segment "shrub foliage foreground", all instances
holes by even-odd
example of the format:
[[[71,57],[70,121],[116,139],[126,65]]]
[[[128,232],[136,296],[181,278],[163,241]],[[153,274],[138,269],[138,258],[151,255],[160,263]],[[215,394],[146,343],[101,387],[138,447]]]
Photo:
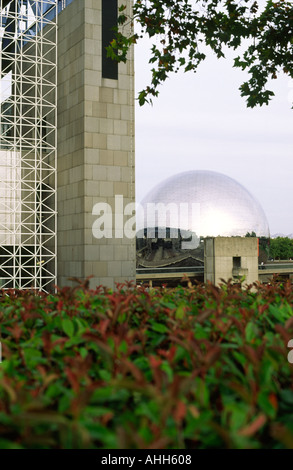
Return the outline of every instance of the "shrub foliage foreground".
[[[227,283],[218,288],[210,284],[188,287],[154,289],[136,288],[130,285],[118,285],[115,291],[100,287],[92,291],[80,285],[75,288],[65,288],[51,295],[20,291],[1,291],[0,324],[2,351],[2,362],[0,366],[0,448],[101,448],[155,448],[293,448],[293,365],[288,362],[288,341],[293,338],[293,287],[287,282],[242,289]]]

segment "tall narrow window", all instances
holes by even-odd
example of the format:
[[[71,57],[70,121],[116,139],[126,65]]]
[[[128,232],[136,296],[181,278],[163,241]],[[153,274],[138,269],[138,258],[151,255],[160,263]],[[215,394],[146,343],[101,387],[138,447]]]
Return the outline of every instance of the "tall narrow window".
[[[113,28],[117,26],[118,13],[118,9],[117,0],[102,0],[102,77],[118,80],[118,63],[110,58],[107,57],[107,53],[106,48],[114,38],[114,32]]]
[[[233,257],[233,267],[234,269],[241,268],[241,257]]]

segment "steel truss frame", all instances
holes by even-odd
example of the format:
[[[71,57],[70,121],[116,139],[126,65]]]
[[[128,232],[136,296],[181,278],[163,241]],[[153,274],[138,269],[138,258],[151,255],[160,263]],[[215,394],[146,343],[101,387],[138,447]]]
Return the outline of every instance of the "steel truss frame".
[[[0,143],[0,288],[32,288],[48,292],[53,290],[56,283],[57,267],[56,258],[57,248],[56,244],[57,224],[56,191],[57,137],[57,37],[58,0],[0,0],[0,26],[1,30],[0,47],[1,82]]]

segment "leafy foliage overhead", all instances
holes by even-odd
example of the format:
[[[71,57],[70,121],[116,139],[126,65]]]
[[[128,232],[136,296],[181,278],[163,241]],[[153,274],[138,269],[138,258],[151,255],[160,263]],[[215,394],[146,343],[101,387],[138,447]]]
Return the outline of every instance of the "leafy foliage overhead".
[[[135,0],[133,8],[133,18],[126,17],[124,5],[120,8],[119,31],[108,49],[109,56],[125,62],[130,45],[137,42],[144,35],[153,39],[150,61],[152,76],[150,85],[140,92],[138,97],[140,105],[151,101],[152,97],[158,95],[158,88],[167,78],[171,72],[176,72],[180,69],[186,71],[197,71],[199,65],[206,57],[207,45],[218,58],[225,57],[226,48],[236,50],[241,46],[234,59],[234,67],[248,71],[248,79],[240,87],[241,96],[245,97],[249,108],[258,105],[268,104],[274,93],[266,87],[270,79],[276,79],[280,73],[284,73],[293,79],[293,2],[285,1],[223,0]],[[124,32],[129,21],[138,25],[139,32],[129,36]]]

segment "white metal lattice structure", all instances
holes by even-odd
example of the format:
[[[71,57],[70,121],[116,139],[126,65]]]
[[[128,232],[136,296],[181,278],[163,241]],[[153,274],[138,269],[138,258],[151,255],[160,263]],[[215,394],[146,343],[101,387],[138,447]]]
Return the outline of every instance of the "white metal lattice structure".
[[[56,281],[56,153],[57,138],[56,134],[57,78],[57,10],[59,2],[55,0],[1,0],[0,21],[0,61],[1,70],[0,93],[1,102],[0,123],[0,287],[5,288],[32,288],[45,291],[51,291]]]

